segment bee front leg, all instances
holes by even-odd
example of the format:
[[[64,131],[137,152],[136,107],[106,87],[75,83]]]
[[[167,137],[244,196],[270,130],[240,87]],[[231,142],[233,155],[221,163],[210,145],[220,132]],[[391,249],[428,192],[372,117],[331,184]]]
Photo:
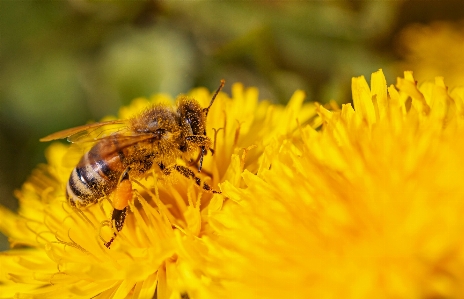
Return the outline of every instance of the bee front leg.
[[[207,136],[199,135],[190,135],[185,138],[187,141],[196,145],[199,146],[200,150],[199,164],[198,168],[198,172],[201,172],[203,162],[203,158],[207,153],[207,148],[209,148],[211,141]],[[213,155],[213,150],[212,153]]]
[[[184,177],[195,180],[195,182],[198,186],[202,187],[203,190],[209,191],[213,193],[221,194],[221,191],[214,190],[213,188],[206,183],[203,182],[203,187],[201,184],[202,182],[200,178],[195,175],[194,171],[184,166],[180,165],[174,165],[173,168],[175,170],[184,176]]]
[[[129,200],[132,200],[132,184],[129,178],[128,169],[123,173],[114,193],[113,205],[112,222],[111,220],[112,225],[118,233],[122,230],[127,212]],[[104,244],[109,249],[117,234],[115,232],[113,237],[109,241]]]

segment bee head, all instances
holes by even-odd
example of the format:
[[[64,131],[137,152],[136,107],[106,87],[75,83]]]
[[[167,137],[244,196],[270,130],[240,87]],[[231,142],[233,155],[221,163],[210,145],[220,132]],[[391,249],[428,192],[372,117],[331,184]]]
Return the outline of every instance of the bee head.
[[[191,135],[206,135],[205,125],[207,116],[210,108],[219,92],[223,88],[225,81],[221,79],[221,83],[219,87],[216,91],[211,100],[209,105],[205,108],[201,108],[200,104],[196,100],[192,98],[183,97],[179,100],[178,107],[178,114],[182,123],[189,125],[188,126],[191,130]]]
[[[203,110],[195,99],[191,98],[184,97],[180,99],[178,107],[178,112],[180,120],[183,124],[189,130],[188,135],[206,135],[205,129],[206,117],[202,110]]]
[[[203,159],[203,156],[207,154],[207,150],[210,145],[210,139],[206,135],[206,121],[209,110],[219,92],[225,84],[225,80],[221,80],[221,84],[213,96],[208,107],[202,109],[200,105],[195,99],[183,97],[179,100],[178,107],[178,114],[183,125],[187,127],[189,132],[186,137],[187,144],[194,144],[200,148],[200,157],[198,170],[201,171]],[[181,148],[187,150],[187,146],[183,144]]]

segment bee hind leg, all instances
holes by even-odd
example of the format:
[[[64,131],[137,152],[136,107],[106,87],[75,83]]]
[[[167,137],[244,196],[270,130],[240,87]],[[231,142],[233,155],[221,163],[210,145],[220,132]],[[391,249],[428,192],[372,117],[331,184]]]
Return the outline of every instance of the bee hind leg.
[[[113,236],[109,241],[104,244],[107,248],[109,248],[119,232],[122,230],[127,212],[128,208],[128,204],[131,199],[132,201],[132,184],[129,179],[128,170],[123,173],[114,193],[113,206],[112,218],[111,223],[112,223],[112,227],[116,229]]]
[[[117,209],[114,209],[112,215],[112,223],[117,232],[121,232],[124,223],[128,207],[125,207],[125,208],[121,210]],[[104,244],[109,249],[111,245],[117,236],[116,231],[113,236],[110,240]]]

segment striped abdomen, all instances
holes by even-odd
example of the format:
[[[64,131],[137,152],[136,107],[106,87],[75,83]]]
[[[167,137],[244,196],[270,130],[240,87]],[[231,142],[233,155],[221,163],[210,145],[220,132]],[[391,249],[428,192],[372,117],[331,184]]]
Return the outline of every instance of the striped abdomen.
[[[109,194],[115,189],[119,179],[125,168],[122,162],[124,158],[124,149],[118,142],[116,134],[113,138],[105,138],[98,142],[83,156],[78,164],[73,170],[67,184],[66,192],[66,196],[71,206],[84,207],[97,202],[99,198]]]

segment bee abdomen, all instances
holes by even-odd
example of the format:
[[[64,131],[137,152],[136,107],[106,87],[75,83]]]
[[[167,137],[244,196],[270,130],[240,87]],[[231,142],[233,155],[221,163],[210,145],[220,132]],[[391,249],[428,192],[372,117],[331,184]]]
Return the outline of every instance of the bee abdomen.
[[[115,189],[119,175],[111,170],[103,159],[90,163],[81,163],[75,168],[73,170],[68,181],[66,191],[67,198],[71,206],[84,207],[97,202],[99,198],[103,197],[106,194],[110,194]],[[85,162],[87,159],[88,152],[82,159],[81,162]]]

